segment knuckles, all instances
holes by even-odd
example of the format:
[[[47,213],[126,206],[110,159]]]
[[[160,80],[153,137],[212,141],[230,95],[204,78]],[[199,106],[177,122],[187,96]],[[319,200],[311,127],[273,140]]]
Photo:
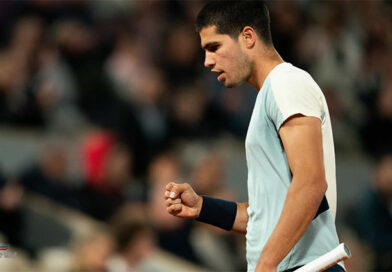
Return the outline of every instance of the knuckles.
[[[180,208],[176,206],[180,206],[177,204],[181,204],[181,199],[175,199],[175,200],[168,198],[170,199],[166,199],[166,205],[167,207],[178,208]]]

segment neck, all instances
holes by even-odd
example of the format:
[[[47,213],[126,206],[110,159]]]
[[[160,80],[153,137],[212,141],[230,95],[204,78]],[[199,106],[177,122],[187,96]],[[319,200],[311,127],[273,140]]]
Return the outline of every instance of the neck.
[[[272,47],[267,49],[265,48],[254,57],[253,69],[253,73],[249,78],[247,82],[252,86],[258,91],[260,90],[263,85],[265,80],[271,71],[278,65],[284,62],[276,50]]]

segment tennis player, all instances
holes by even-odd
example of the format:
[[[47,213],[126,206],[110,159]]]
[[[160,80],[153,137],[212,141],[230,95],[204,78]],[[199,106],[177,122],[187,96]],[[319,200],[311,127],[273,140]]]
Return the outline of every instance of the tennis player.
[[[334,146],[330,118],[325,98],[319,87],[308,73],[288,63],[284,62],[274,47],[271,38],[269,13],[267,8],[261,1],[215,1],[207,4],[199,13],[196,26],[201,38],[201,45],[205,52],[205,60],[204,65],[217,75],[217,79],[227,87],[234,87],[246,82],[253,86],[258,92],[245,142],[248,171],[248,203],[237,203],[196,194],[189,184],[169,183],[166,187],[165,197],[168,213],[183,218],[192,218],[221,228],[246,234],[248,271],[266,272],[273,271],[291,271],[303,265],[335,248],[339,243],[334,222],[336,210],[336,187]],[[339,263],[326,271],[345,271]]]

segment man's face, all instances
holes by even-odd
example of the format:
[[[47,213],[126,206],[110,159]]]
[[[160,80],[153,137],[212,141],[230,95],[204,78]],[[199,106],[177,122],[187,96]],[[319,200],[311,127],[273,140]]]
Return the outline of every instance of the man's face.
[[[216,26],[209,26],[204,28],[200,31],[201,43],[202,48],[205,50],[205,59],[204,66],[211,69],[212,72],[217,73],[218,77],[217,76],[218,81],[223,82],[226,87],[234,87],[239,85],[250,77],[251,65],[248,57],[244,52],[239,41],[232,38],[226,34],[220,34],[216,33]]]

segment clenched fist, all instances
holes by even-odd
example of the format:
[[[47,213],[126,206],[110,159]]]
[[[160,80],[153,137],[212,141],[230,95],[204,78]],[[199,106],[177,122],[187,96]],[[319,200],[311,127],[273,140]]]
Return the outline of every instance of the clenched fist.
[[[201,210],[203,199],[202,197],[196,194],[190,185],[186,183],[182,184],[178,184],[171,182],[166,185],[165,197],[167,209],[168,213],[178,217],[185,218],[197,218],[199,215]]]

